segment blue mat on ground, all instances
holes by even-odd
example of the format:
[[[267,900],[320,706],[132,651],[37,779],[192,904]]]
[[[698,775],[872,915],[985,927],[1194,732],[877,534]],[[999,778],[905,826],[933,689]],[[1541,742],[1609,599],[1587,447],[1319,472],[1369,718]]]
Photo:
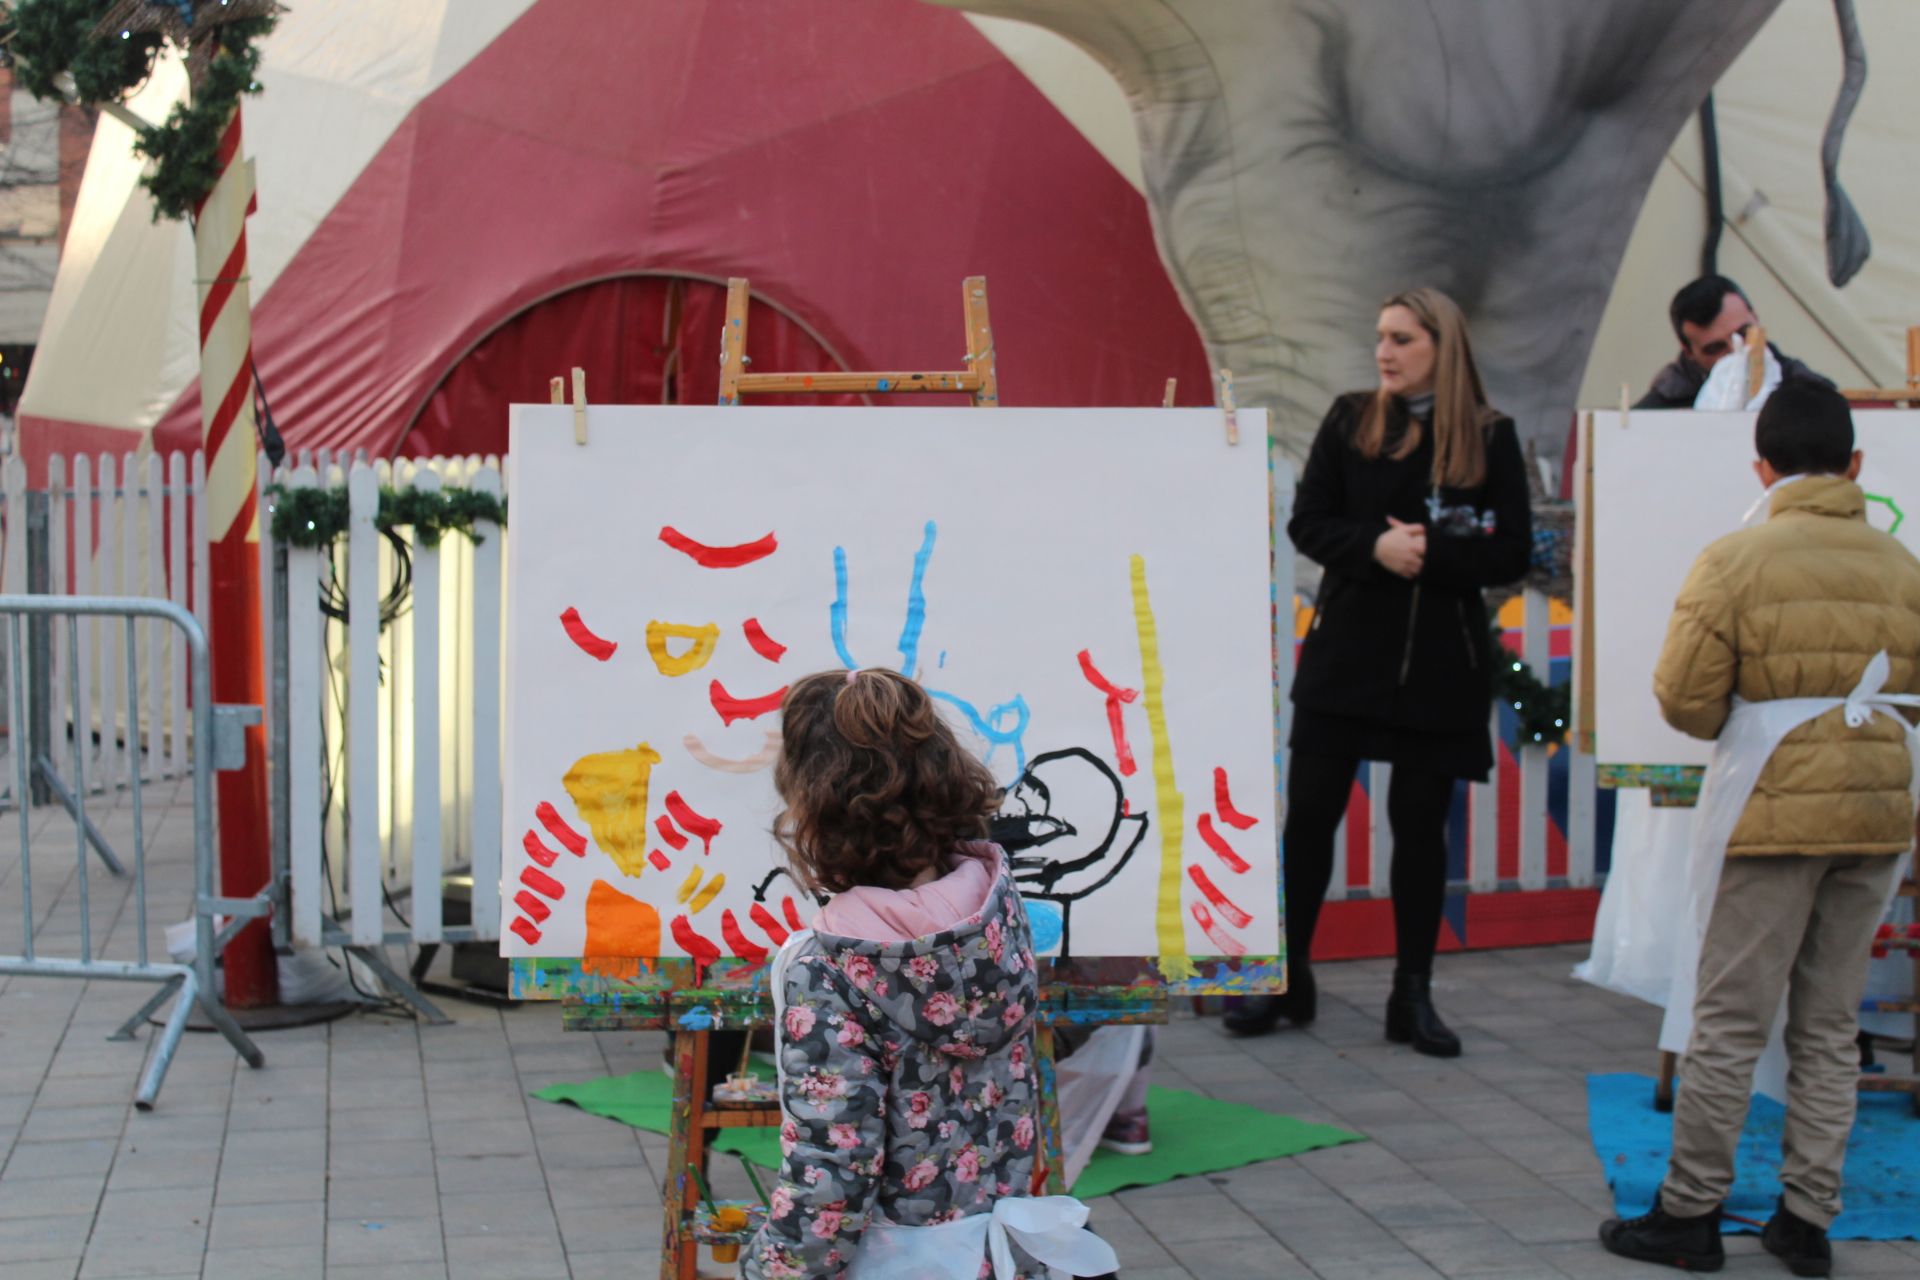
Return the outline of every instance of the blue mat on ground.
[[[1833,1239],[1920,1239],[1920,1125],[1905,1094],[1862,1094],[1846,1157],[1842,1213],[1829,1232]],[[1665,1175],[1671,1150],[1671,1116],[1653,1109],[1653,1077],[1629,1072],[1588,1076],[1589,1125],[1595,1148],[1613,1190],[1617,1212],[1625,1217],[1647,1212]],[[1725,1207],[1728,1212],[1764,1222],[1772,1213],[1780,1190],[1778,1180],[1784,1106],[1768,1097],[1755,1097],[1737,1149],[1735,1184]],[[1744,1224],[1728,1223],[1728,1230],[1751,1231]]]

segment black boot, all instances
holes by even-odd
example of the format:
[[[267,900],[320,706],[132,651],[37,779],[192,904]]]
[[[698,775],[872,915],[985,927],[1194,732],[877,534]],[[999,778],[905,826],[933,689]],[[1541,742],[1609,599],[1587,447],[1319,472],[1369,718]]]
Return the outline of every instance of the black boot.
[[[1410,1043],[1416,1052],[1434,1057],[1458,1057],[1461,1052],[1460,1040],[1441,1020],[1431,1001],[1431,974],[1397,971],[1386,1011],[1385,1038],[1398,1043]]]
[[[1302,1028],[1314,1021],[1317,1011],[1317,990],[1311,969],[1301,964],[1289,976],[1289,989],[1284,995],[1247,997],[1232,1002],[1223,1018],[1223,1026],[1232,1034],[1243,1036],[1263,1035],[1275,1030],[1282,1018]]]
[[[1726,1259],[1720,1233],[1721,1210],[1717,1207],[1704,1215],[1683,1218],[1666,1213],[1657,1200],[1648,1214],[1630,1219],[1608,1219],[1599,1228],[1599,1239],[1605,1248],[1616,1255],[1684,1270],[1711,1272],[1721,1270]]]
[[[1803,1277],[1824,1277],[1831,1274],[1832,1254],[1826,1230],[1798,1217],[1785,1207],[1783,1196],[1762,1234],[1762,1243],[1766,1250],[1785,1261],[1793,1275]]]

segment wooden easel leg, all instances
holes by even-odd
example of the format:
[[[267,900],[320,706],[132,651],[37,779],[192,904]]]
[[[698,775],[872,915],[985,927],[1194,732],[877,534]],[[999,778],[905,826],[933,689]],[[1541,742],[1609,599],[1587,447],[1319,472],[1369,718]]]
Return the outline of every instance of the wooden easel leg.
[[[967,333],[968,355],[967,359],[968,371],[981,379],[979,389],[972,394],[972,404],[976,407],[998,406],[996,363],[988,311],[985,277],[969,277],[962,284]]]
[[[699,1204],[699,1192],[690,1170],[697,1167],[704,1173],[706,1166],[705,1092],[709,1033],[702,1031],[674,1032],[675,1078],[669,1137],[669,1161],[663,1188],[662,1280],[697,1280],[699,1245],[687,1228],[688,1216]]]
[[[1661,1113],[1671,1113],[1674,1107],[1674,1086],[1677,1067],[1678,1055],[1669,1051],[1661,1050],[1659,1056],[1659,1068],[1654,1094],[1654,1108]]]
[[[749,282],[743,278],[731,278],[729,282],[727,304],[722,339],[721,376],[718,404],[723,405],[737,405],[740,399],[739,380],[746,367],[746,351],[748,312],[750,299]]]
[[[1051,1195],[1066,1195],[1055,1067],[1055,1034],[1052,1024],[1042,1023],[1036,1028],[1035,1047],[1036,1068],[1040,1089],[1042,1154],[1046,1167],[1045,1192]]]

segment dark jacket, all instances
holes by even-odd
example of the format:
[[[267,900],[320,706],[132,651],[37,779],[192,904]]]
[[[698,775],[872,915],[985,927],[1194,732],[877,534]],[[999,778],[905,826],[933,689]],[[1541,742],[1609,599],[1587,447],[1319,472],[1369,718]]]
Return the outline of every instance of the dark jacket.
[[[1701,367],[1684,352],[1657,373],[1647,393],[1633,405],[1633,409],[1691,409],[1708,375],[1708,370]],[[1797,359],[1785,355],[1769,342],[1768,347],[1780,365],[1783,380],[1806,380],[1830,387],[1836,385]]]
[[[1313,623],[1303,644],[1291,698],[1304,707],[1426,733],[1484,733],[1492,699],[1490,625],[1482,589],[1514,582],[1525,574],[1531,559],[1530,491],[1514,423],[1498,415],[1487,426],[1487,476],[1476,490],[1434,489],[1432,432],[1404,459],[1364,459],[1351,442],[1371,392],[1355,392],[1335,400],[1313,443],[1287,529],[1295,547],[1326,568]],[[1419,578],[1406,580],[1378,565],[1372,551],[1389,518],[1428,525],[1427,555]],[[1406,429],[1406,410],[1395,400],[1388,440]],[[1445,526],[1471,521],[1473,533],[1449,532],[1435,523]]]

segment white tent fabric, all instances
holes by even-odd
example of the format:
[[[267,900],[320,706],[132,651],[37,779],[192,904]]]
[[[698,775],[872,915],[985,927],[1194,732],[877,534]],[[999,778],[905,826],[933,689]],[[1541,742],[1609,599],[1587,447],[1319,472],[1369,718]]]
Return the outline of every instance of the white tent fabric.
[[[1818,143],[1841,76],[1839,38],[1829,0],[1783,0],[1716,85],[1726,219],[1719,268],[1745,285],[1770,333],[1783,348],[1845,384],[1897,383],[1905,376],[1903,330],[1920,319],[1920,230],[1909,215],[1915,121],[1920,121],[1920,79],[1905,73],[1902,56],[1920,31],[1920,7],[1901,0],[1857,0],[1870,66],[1866,90],[1848,134],[1840,171],[1874,238],[1873,258],[1844,291],[1826,284]],[[258,299],[410,110],[532,7],[534,0],[335,0],[292,7],[266,48],[266,93],[247,105],[249,136],[277,142],[256,149],[262,209],[249,225],[254,293]],[[144,432],[176,401],[196,370],[194,293],[188,233],[179,223],[153,224],[124,126],[103,117],[24,402],[22,416]],[[1617,405],[1623,381],[1637,393],[1673,350],[1664,310],[1674,288],[1697,273],[1705,226],[1701,150],[1696,125],[1687,123],[1659,162],[1577,382],[1580,405]],[[1083,48],[1037,25],[969,14],[971,21],[1135,187],[1145,190],[1140,123],[1118,81]],[[1302,414],[1316,412],[1317,383],[1364,383],[1371,315],[1279,294],[1266,302],[1318,309],[1326,369],[1295,374]],[[181,90],[179,69],[164,66],[132,107],[158,118]],[[1276,213],[1255,234],[1261,259],[1284,255],[1286,240],[1308,234]],[[1245,334],[1210,335],[1216,356],[1260,342],[1262,317],[1253,315]],[[1544,448],[1558,446],[1549,406],[1534,425]]]
[[[248,134],[282,139],[287,145],[253,149],[263,209],[249,223],[249,263],[254,297],[263,295],[311,232],[414,107],[527,10],[535,0],[330,0],[327,4],[292,5],[264,46],[261,78],[268,90],[245,104]],[[154,222],[127,126],[104,114],[100,119],[31,375],[20,405],[22,415],[136,431],[149,430],[198,373],[197,306],[190,232],[183,222]],[[166,61],[128,106],[143,119],[160,120],[185,91],[185,73],[177,61]]]

